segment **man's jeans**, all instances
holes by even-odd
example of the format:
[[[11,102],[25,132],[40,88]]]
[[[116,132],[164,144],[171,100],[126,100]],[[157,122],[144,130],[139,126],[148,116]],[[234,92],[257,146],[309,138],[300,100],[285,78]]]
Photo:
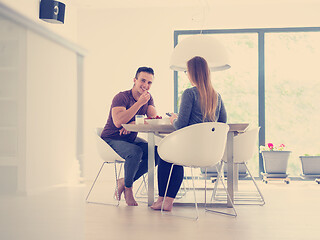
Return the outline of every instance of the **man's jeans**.
[[[120,140],[115,140],[107,138],[102,139],[111,146],[114,150],[116,152],[125,160],[124,167],[124,171],[125,187],[129,188],[132,187],[134,181],[138,179],[144,174],[148,172],[148,143],[142,139],[138,138],[132,143]],[[159,156],[157,152],[157,147],[155,147],[155,165],[159,164],[158,163]]]

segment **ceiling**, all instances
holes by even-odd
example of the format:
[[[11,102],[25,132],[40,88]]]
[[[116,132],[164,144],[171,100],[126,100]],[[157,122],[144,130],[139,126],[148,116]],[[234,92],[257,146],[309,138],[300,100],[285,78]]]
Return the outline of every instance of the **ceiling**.
[[[267,4],[304,3],[304,4],[311,3],[319,3],[320,0],[221,0],[161,0],[75,0],[77,1],[69,0],[60,0],[68,4],[72,4],[80,8],[132,8],[155,7],[184,7],[203,6],[215,4],[231,5],[244,4]]]

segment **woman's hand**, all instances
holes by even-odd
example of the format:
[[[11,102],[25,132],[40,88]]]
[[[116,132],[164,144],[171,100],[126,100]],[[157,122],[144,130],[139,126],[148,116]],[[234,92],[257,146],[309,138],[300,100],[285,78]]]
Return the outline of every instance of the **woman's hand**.
[[[178,115],[174,113],[171,113],[171,117],[169,118],[171,123],[172,125],[173,123],[173,121],[178,118]]]

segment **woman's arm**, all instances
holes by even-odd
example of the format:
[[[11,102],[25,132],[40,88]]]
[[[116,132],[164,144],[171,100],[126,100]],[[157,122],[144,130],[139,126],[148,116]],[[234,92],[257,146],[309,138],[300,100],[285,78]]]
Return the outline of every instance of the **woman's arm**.
[[[227,121],[227,113],[223,102],[221,98],[221,105],[219,115],[219,117],[217,121],[218,122],[226,123]]]
[[[181,97],[181,101],[178,118],[173,122],[173,127],[174,125],[175,129],[179,129],[185,127],[189,125],[189,122],[192,109],[194,100],[192,92],[188,89],[186,89],[183,93]]]

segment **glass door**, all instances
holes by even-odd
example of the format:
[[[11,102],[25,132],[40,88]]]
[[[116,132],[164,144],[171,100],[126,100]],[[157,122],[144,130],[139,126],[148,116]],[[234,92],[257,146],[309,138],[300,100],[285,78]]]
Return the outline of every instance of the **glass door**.
[[[290,32],[288,33],[266,33],[265,40],[265,70],[266,74],[265,83],[266,130],[266,143],[271,142],[275,144],[285,144],[288,150],[292,151],[288,164],[288,169],[287,173],[293,176],[298,176],[302,173],[299,156],[306,154],[320,154],[319,138],[320,128],[320,75],[319,67],[320,57],[320,32]]]

